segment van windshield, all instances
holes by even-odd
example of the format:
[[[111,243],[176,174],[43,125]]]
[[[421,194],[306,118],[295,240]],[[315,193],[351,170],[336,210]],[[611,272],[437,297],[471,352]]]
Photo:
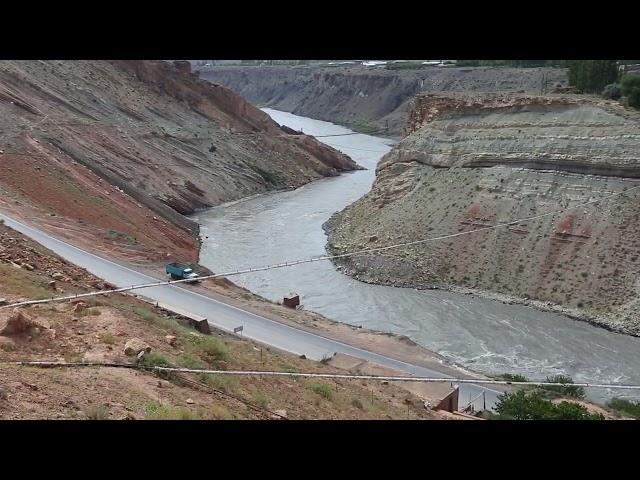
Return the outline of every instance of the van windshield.
[[[185,273],[191,273],[192,271],[192,269],[191,268],[187,268],[182,271]]]

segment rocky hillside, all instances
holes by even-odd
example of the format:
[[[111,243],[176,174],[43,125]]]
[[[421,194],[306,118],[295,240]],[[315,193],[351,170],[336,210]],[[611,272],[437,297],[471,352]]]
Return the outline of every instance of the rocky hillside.
[[[215,67],[200,72],[202,78],[227,86],[252,102],[296,114],[347,125],[365,132],[381,128],[387,135],[400,136],[404,130],[409,101],[419,92],[468,91],[497,91],[512,90],[539,91],[546,77],[547,90],[566,85],[567,78],[565,69],[532,68],[528,69],[475,67],[474,68],[432,67],[419,70],[391,70],[356,66],[348,67]]]
[[[330,250],[336,253],[466,232],[551,212],[601,199],[599,203],[497,229],[490,229],[343,261],[347,271],[362,280],[393,285],[425,287],[465,287],[477,292],[504,294],[513,300],[557,310],[623,332],[640,335],[640,190],[606,198],[640,183],[640,115],[617,104],[584,96],[556,95],[542,97],[521,94],[467,95],[419,95],[413,103],[407,137],[379,162],[376,180],[371,192],[328,222]]]
[[[301,185],[315,179],[357,168],[351,159],[310,137],[285,132],[265,114],[225,87],[212,85],[191,73],[188,65],[156,61],[2,61],[0,66],[0,208],[39,224],[44,228],[133,260],[160,260],[168,255],[187,260],[196,260],[198,254],[197,225],[183,216],[198,209],[269,190]]]

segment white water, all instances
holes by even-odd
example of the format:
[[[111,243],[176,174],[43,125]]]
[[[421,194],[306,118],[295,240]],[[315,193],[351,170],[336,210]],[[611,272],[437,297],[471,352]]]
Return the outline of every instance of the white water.
[[[549,375],[564,373],[581,382],[601,382],[640,383],[640,339],[609,332],[559,315],[542,313],[528,307],[507,305],[498,302],[440,291],[419,291],[361,283],[338,272],[330,261],[233,277],[234,282],[276,302],[291,290],[299,293],[305,308],[346,323],[408,336],[416,342],[467,368],[488,374],[519,373],[531,379],[543,379]],[[367,169],[317,181],[293,191],[266,195],[199,213],[195,218],[200,223],[203,241],[200,262],[215,272],[325,255],[326,237],[321,226],[333,213],[352,203],[370,190],[377,161],[390,149],[391,142],[381,138],[359,134],[319,139],[347,154]],[[351,132],[344,127],[283,112],[264,109],[279,123],[312,135],[340,134]],[[588,396],[601,401],[612,396],[627,397],[623,391],[592,390]]]

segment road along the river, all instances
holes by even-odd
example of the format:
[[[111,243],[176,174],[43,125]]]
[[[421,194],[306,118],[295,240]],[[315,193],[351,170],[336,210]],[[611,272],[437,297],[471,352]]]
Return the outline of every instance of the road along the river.
[[[263,317],[177,285],[167,285],[137,290],[141,295],[164,304],[174,306],[181,312],[186,311],[206,318],[211,325],[231,333],[235,327],[243,326],[243,336],[276,348],[317,360],[337,352],[349,355],[412,375],[428,377],[451,378],[448,375],[349,345]],[[6,225],[18,231],[56,253],[63,258],[87,270],[97,276],[119,287],[124,287],[156,281],[157,279],[81,249],[0,213]],[[493,406],[500,392],[475,384],[460,384],[460,401],[478,396],[482,391],[486,392],[487,407]],[[476,407],[481,407],[482,398],[479,398]]]

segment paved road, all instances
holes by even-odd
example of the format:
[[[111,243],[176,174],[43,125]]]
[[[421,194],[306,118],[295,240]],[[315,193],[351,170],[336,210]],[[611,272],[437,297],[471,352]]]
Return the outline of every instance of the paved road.
[[[433,370],[345,344],[325,337],[298,329],[255,314],[179,286],[166,285],[139,290],[141,295],[188,312],[207,318],[211,325],[226,331],[232,331],[236,327],[243,325],[243,336],[283,350],[317,360],[337,352],[353,356],[401,371],[405,374],[428,377],[450,378],[450,376]],[[86,269],[95,275],[119,287],[123,287],[156,281],[156,279],[106,259],[85,251],[4,215],[0,214],[6,225],[22,233],[71,262]],[[492,406],[500,392],[477,385],[463,383],[460,387],[460,404],[467,403],[469,399],[475,397],[484,390],[486,394],[487,407]],[[476,408],[482,408],[481,397],[476,404]]]

